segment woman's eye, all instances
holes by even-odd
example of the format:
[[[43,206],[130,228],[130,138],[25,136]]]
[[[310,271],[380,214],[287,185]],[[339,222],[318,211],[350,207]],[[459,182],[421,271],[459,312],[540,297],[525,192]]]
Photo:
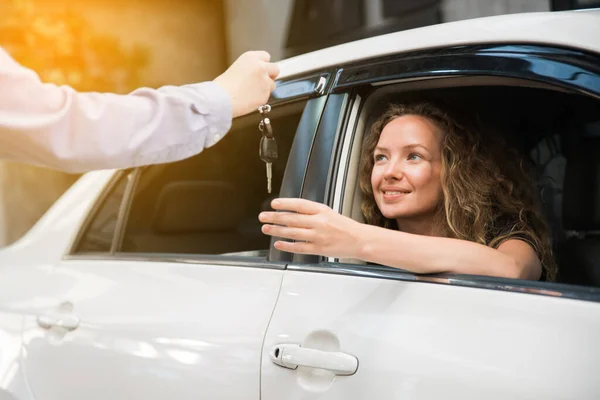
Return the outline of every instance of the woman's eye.
[[[419,154],[415,153],[411,153],[410,155],[409,153],[408,160],[418,160],[422,158]]]
[[[384,155],[380,154],[376,155],[374,157],[375,162],[376,162],[380,161],[385,160],[386,157]]]

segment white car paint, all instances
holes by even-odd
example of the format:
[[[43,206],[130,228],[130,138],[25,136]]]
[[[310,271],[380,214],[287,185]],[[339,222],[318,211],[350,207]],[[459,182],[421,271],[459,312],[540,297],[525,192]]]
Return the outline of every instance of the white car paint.
[[[26,400],[35,398],[31,393],[23,372],[21,356],[25,355],[22,350],[22,332],[25,316],[32,305],[44,303],[47,299],[42,295],[50,289],[51,278],[55,268],[69,248],[79,227],[97,196],[102,190],[114,172],[110,171],[100,171],[87,174],[77,181],[48,211],[26,235],[12,245],[0,250],[0,399],[11,399]]]
[[[283,271],[270,269],[225,267],[221,265],[205,265],[114,260],[62,260],[91,205],[108,181],[113,172],[104,171],[86,175],[70,189],[20,242],[0,253],[0,399],[87,399],[128,398],[161,399],[171,396],[178,399],[196,399],[199,393],[218,393],[221,398],[259,399],[260,353],[268,322],[279,292]],[[36,320],[41,316],[57,319],[71,317],[79,319],[79,326],[73,331],[41,329]]]
[[[345,64],[351,62],[405,52],[432,48],[493,43],[504,44],[514,43],[525,44],[549,44],[591,51],[600,54],[600,10],[587,10],[585,11],[548,12],[504,15],[445,23],[368,38],[335,46],[290,58],[279,62],[280,78],[284,78],[302,73]]]
[[[600,356],[595,339],[600,329],[600,304],[581,301],[384,279],[204,264],[195,265],[168,261],[147,263],[143,261],[62,259],[67,254],[89,210],[115,171],[101,171],[87,174],[72,187],[20,241],[0,251],[0,399],[34,400],[162,398],[317,398],[321,399],[410,398],[598,398],[600,388],[596,377]],[[418,49],[480,43],[530,43],[562,45],[600,53],[600,13],[596,11],[514,15],[457,22],[371,38],[281,61],[282,78],[347,62]],[[346,353],[358,359],[358,371],[352,376],[334,376],[326,370],[301,367],[293,371],[272,363],[269,352],[279,344],[299,344],[307,348]],[[36,320],[39,316],[78,322],[79,326],[73,332],[41,329]]]
[[[600,325],[600,304],[573,300],[452,286],[297,271],[286,271],[279,300],[269,328],[263,352],[262,400],[288,398],[317,398],[323,400],[374,399],[597,399],[600,393],[600,380],[596,379],[600,366],[600,347],[596,344]],[[283,368],[271,362],[268,353],[275,346],[288,343],[297,344],[307,348],[346,353],[356,357],[359,363],[357,372],[351,376],[337,376],[329,371],[300,367],[296,370]]]
[[[212,398],[233,399],[260,399],[260,357],[264,335],[279,292],[283,270],[162,262],[72,260],[61,262],[45,285],[49,289],[28,309],[36,312],[25,317],[23,337],[24,352],[23,369],[35,399],[90,400],[121,399],[197,399],[213,393]],[[36,321],[37,315],[60,315],[55,308],[64,302],[72,303],[73,311],[62,312],[63,317],[71,315],[79,319],[79,327],[71,332],[41,330]]]

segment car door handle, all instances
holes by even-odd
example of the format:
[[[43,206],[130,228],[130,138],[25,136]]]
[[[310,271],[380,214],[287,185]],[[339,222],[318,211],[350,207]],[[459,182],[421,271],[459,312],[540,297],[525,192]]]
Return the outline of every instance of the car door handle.
[[[75,330],[79,326],[80,320],[76,316],[67,314],[57,315],[48,314],[46,315],[39,315],[37,318],[37,322],[39,326],[45,329],[59,328],[63,329],[67,331],[71,331]]]
[[[273,347],[270,352],[270,356],[273,363],[286,368],[295,369],[299,366],[322,369],[330,371],[338,375],[352,375],[357,371],[358,365],[358,359],[351,355],[341,352],[331,352],[308,348],[304,348],[297,344],[280,344]]]

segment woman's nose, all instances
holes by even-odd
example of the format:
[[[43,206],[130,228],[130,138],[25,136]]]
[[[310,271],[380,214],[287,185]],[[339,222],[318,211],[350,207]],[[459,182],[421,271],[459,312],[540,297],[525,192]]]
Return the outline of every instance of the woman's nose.
[[[394,179],[398,180],[402,179],[403,175],[404,175],[402,166],[400,163],[394,162],[389,162],[387,166],[386,167],[385,173],[384,175],[386,179]]]

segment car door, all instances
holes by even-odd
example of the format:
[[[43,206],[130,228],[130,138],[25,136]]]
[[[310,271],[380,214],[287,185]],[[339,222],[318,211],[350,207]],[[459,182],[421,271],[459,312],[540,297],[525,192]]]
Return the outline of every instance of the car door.
[[[281,292],[268,329],[263,350],[261,387],[262,399],[434,399],[438,398],[485,399],[594,399],[600,392],[596,372],[600,367],[600,348],[596,342],[600,329],[600,289],[551,283],[456,275],[422,276],[383,266],[368,265],[355,261],[296,254],[284,274]],[[360,76],[382,88],[380,92],[393,95],[410,89],[416,91],[435,88],[437,76],[473,76],[464,81],[468,86],[490,76],[487,65],[504,65],[507,81],[491,81],[497,86],[518,76],[520,86],[533,76],[539,81],[557,82],[557,71],[580,69],[555,60],[532,59],[516,46],[506,54],[486,55],[477,61],[479,49],[464,48],[447,58],[415,57],[415,63],[398,58],[396,67],[387,59],[371,70],[368,63],[340,71],[337,90],[339,96],[347,94],[346,116],[336,129],[319,131],[311,159],[302,197],[327,204],[344,215],[356,216],[345,209],[360,210],[360,202],[353,198],[350,182],[356,182],[359,154],[355,132],[365,128],[367,118],[361,111],[378,103],[369,84],[362,87],[351,80]],[[572,80],[565,82],[587,92],[599,88],[585,83],[598,82],[598,72],[586,71],[587,82]],[[532,61],[527,71],[509,69],[516,66]],[[446,79],[443,83],[456,88],[460,81]],[[451,69],[450,65],[462,65],[465,69]],[[495,66],[494,76],[502,75]],[[388,81],[398,85],[386,87]],[[393,76],[394,70],[403,72]]]
[[[57,267],[49,284],[61,288],[61,294],[50,301],[52,305],[39,314],[36,321],[29,319],[24,331],[24,365],[29,384],[36,399],[120,399],[135,398],[160,399],[170,396],[183,399],[196,398],[200,395],[215,398],[258,398],[260,352],[264,333],[279,291],[283,264],[260,262],[192,262],[148,259],[141,261],[120,259],[102,260],[66,260]]]
[[[600,391],[596,373],[600,363],[596,338],[600,329],[600,305],[586,301],[493,290],[467,287],[469,282],[453,282],[456,286],[429,281],[419,282],[409,275],[341,265],[290,266],[285,275],[278,304],[272,318],[263,352],[262,399],[291,398],[348,399],[379,398],[432,399],[438,398],[501,399],[569,398],[593,399]],[[275,362],[286,357],[288,369]]]
[[[200,394],[214,398],[258,398],[260,351],[265,330],[279,291],[284,263],[271,263],[258,257],[196,256],[188,254],[126,254],[76,251],[73,255],[62,260],[45,279],[44,285],[49,288],[34,306],[35,314],[26,317],[22,337],[24,348],[22,365],[34,399],[119,399],[138,398],[157,399],[172,396],[179,398],[195,398]],[[103,230],[95,230],[83,236],[83,242],[91,241],[97,246],[102,244]],[[116,202],[106,200],[97,216],[102,217],[116,214],[103,210]],[[110,221],[91,220],[102,228],[112,225]]]
[[[94,201],[94,194],[104,186],[113,171],[97,171],[80,178],[48,211],[24,236],[14,243],[0,250],[0,398],[26,400],[34,399],[28,384],[23,362],[24,349],[22,345],[22,337],[24,325],[37,315],[36,311],[52,304],[51,299],[60,294],[60,288],[50,285],[54,265],[59,262],[70,242],[80,220]]]
[[[267,261],[269,239],[261,233],[257,213],[268,198],[263,164],[255,152],[247,154],[248,143],[257,142],[258,115],[253,115],[235,122],[232,131],[217,145],[194,158],[177,163],[127,171],[116,177],[81,233],[72,251],[54,268],[45,285],[54,289],[26,318],[23,335],[23,365],[28,382],[35,399],[197,399],[259,399],[260,361],[264,335],[279,293],[285,260]],[[315,92],[303,97],[295,90],[292,97],[277,92],[287,105],[271,115],[280,150],[280,158],[273,166],[273,185],[276,192],[287,193],[300,192],[311,144],[326,98]],[[306,87],[319,83],[312,78],[302,83]]]

